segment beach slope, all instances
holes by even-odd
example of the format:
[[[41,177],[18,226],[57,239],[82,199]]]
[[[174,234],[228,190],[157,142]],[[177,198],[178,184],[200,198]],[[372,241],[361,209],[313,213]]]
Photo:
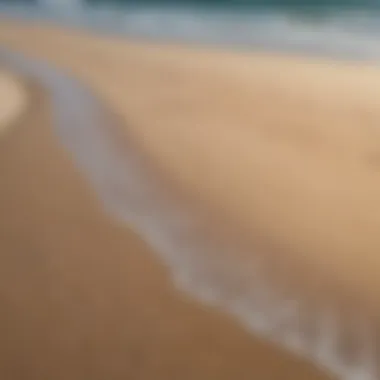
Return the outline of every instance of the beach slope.
[[[12,132],[0,140],[0,274],[0,378],[12,380],[69,379],[73,380],[136,379],[213,379],[217,380],[238,378],[283,379],[285,374],[294,379],[322,380],[327,378],[311,366],[249,334],[232,319],[213,308],[201,305],[174,288],[168,270],[144,241],[126,226],[118,224],[107,215],[92,189],[74,164],[72,158],[62,146],[52,127],[51,101],[45,92],[36,85],[28,83],[30,103],[27,111],[13,126]]]
[[[319,323],[320,310],[333,310],[339,322],[335,351],[347,351],[342,343],[353,338],[357,314],[364,319],[376,344],[379,331],[378,321],[380,225],[379,128],[380,68],[366,63],[338,62],[333,60],[257,53],[235,53],[219,50],[139,42],[57,27],[2,20],[0,26],[0,44],[64,69],[87,85],[120,121],[120,134],[134,142],[155,165],[160,174],[170,179],[172,185],[195,203],[210,211],[242,240],[247,250],[230,249],[228,259],[245,268],[249,278],[254,278],[258,254],[268,263],[271,279],[284,292],[279,297],[301,300],[310,306],[314,327]],[[266,350],[261,364],[251,362],[255,345],[242,330],[239,337],[251,348],[239,348],[230,343],[237,330],[229,336],[227,327],[218,327],[210,341],[223,340],[223,352],[217,353],[216,347],[199,351],[211,354],[205,361],[205,372],[213,370],[208,361],[215,361],[215,373],[207,378],[244,378],[252,370],[252,376],[263,379],[283,378],[283,372],[296,379],[295,366],[275,373],[272,363],[279,362]],[[96,259],[105,264],[96,276],[103,276],[109,265],[111,272],[124,268],[123,262],[117,262],[99,242],[106,230],[104,223],[96,227],[100,234],[82,234],[82,227],[73,228],[76,220],[93,219],[88,211],[71,215],[79,206],[56,209],[63,198],[52,198],[50,210],[55,232],[43,234],[43,245],[53,236],[60,234],[57,222],[62,215],[70,228],[65,240],[72,243],[85,240],[86,250],[72,250],[77,267],[66,272],[83,274],[88,264],[95,265],[93,257],[82,255],[95,249]],[[108,302],[123,302],[127,293],[135,294],[135,285],[109,290],[102,300],[87,289],[100,289],[94,279],[81,296],[100,305],[98,310],[115,310],[115,305],[105,306]],[[176,320],[183,330],[197,325],[193,320],[166,313],[171,326]],[[212,318],[203,324],[201,335],[216,328]],[[365,344],[356,340],[351,350],[357,358]],[[34,228],[24,227],[30,241],[35,242]],[[180,361],[185,366],[190,365],[184,350]],[[26,191],[21,173],[16,186]],[[118,249],[118,260],[131,260]],[[178,333],[171,348],[178,353]],[[168,352],[171,370],[175,361]],[[263,363],[265,374],[256,374]],[[59,260],[67,254],[65,249],[57,256]],[[127,318],[128,314],[119,312],[117,318]],[[40,190],[28,190],[36,198]],[[161,330],[156,326],[151,331],[159,335]],[[56,170],[63,179],[64,168]],[[212,261],[219,262],[214,251]],[[151,292],[160,292],[158,284]],[[131,309],[140,311],[140,303]],[[311,379],[311,373],[299,377]],[[162,310],[162,303],[156,303],[158,310]],[[50,160],[41,164],[53,166]],[[231,364],[235,368],[227,376]],[[202,338],[197,347],[204,345]]]

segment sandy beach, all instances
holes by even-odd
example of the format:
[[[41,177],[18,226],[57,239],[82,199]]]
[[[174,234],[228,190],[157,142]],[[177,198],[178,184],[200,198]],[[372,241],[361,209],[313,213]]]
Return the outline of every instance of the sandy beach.
[[[0,142],[0,175],[2,179],[0,202],[0,273],[1,304],[0,329],[0,376],[5,379],[151,379],[223,379],[240,378],[283,379],[284,375],[302,379],[327,379],[313,367],[249,334],[232,319],[217,310],[201,305],[174,288],[165,268],[142,240],[124,226],[115,223],[105,214],[91,189],[78,172],[52,130],[49,100],[38,86],[28,84],[31,102],[27,111]]]
[[[374,65],[258,53],[233,53],[217,50],[153,44],[103,36],[46,25],[13,22],[2,19],[0,25],[0,45],[46,61],[86,83],[119,122],[122,136],[133,141],[177,191],[206,208],[237,233],[242,242],[274,264],[271,274],[284,289],[313,304],[314,298],[333,305],[343,327],[347,310],[360,309],[377,324],[379,224],[379,122],[380,70]],[[152,379],[234,379],[255,378],[269,380],[289,378],[302,380],[329,378],[296,356],[250,334],[231,316],[197,301],[174,287],[167,269],[141,238],[106,214],[95,194],[53,132],[49,99],[38,84],[31,84],[29,113],[16,123],[13,132],[0,141],[0,175],[4,182],[0,195],[2,245],[0,287],[4,302],[0,336],[6,337],[1,351],[0,374],[6,379]],[[253,272],[254,258],[245,251],[232,250],[229,257]]]
[[[277,246],[299,261],[310,260],[314,270],[322,270],[326,278],[334,277],[338,270],[341,285],[368,295],[368,289],[377,289],[377,248],[380,243],[377,232],[380,212],[376,212],[380,182],[377,169],[379,147],[377,143],[378,100],[380,89],[380,71],[374,65],[290,57],[272,54],[230,53],[224,51],[138,43],[119,38],[95,36],[88,33],[33,24],[23,25],[2,20],[0,27],[0,44],[46,60],[65,69],[88,84],[112,110],[128,124],[127,132],[132,133],[135,139],[177,183],[246,228],[256,244]],[[361,260],[356,260],[360,251]]]
[[[0,97],[1,101],[0,108],[0,132],[1,136],[7,131],[10,126],[15,122],[17,118],[25,109],[27,102],[27,98],[26,93],[23,87],[20,82],[16,80],[10,73],[4,71],[0,71]]]

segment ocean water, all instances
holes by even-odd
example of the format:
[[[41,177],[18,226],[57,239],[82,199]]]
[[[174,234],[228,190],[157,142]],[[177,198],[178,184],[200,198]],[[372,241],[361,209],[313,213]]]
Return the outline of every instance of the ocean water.
[[[232,236],[209,231],[209,220],[201,211],[168,194],[166,188],[144,164],[144,159],[131,143],[121,147],[119,140],[109,133],[109,118],[106,111],[84,86],[45,64],[2,50],[0,61],[23,74],[36,78],[51,92],[55,109],[56,132],[98,194],[99,199],[111,216],[131,226],[148,241],[168,268],[175,284],[198,300],[218,308],[232,315],[251,332],[284,347],[304,357],[344,380],[380,380],[380,324],[358,309],[343,317],[351,323],[342,323],[342,313],[334,303],[320,303],[310,312],[304,298],[296,292],[284,294],[282,280],[269,275],[273,263],[267,262],[265,252],[236,245]],[[224,1],[196,2],[119,2],[68,0],[3,1],[0,7],[2,12],[25,18],[50,19],[66,24],[93,28],[113,33],[146,38],[182,41],[190,43],[219,44],[232,47],[294,50],[364,59],[380,59],[380,21],[377,1],[329,2],[274,1],[257,3]],[[249,270],[244,264],[232,260],[236,250],[246,250],[238,253],[252,258]],[[352,342],[350,352],[339,349],[348,341]]]
[[[47,18],[79,27],[84,26],[98,29],[108,32],[153,39],[160,39],[196,43],[224,45],[241,48],[256,48],[306,52],[312,54],[325,54],[344,58],[375,59],[380,58],[380,0],[213,0],[205,1],[197,0],[177,1],[163,0],[159,1],[115,0],[0,0],[0,11],[12,13],[21,17],[36,18]]]

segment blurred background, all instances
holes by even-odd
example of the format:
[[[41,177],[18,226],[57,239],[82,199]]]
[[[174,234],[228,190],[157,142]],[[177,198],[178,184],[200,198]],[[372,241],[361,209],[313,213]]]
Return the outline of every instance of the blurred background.
[[[73,25],[90,27],[113,33],[118,33],[147,38],[247,47],[303,50],[303,52],[335,54],[343,57],[356,58],[376,58],[380,56],[379,40],[380,34],[380,0],[183,0],[179,1],[171,0],[0,0],[0,10],[20,17],[35,18],[48,18]]]

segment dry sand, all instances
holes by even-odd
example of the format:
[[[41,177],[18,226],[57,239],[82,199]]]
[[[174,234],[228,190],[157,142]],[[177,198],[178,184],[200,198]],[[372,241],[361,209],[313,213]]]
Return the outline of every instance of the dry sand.
[[[9,126],[11,126],[16,119],[25,109],[27,101],[26,93],[23,87],[20,82],[16,80],[13,76],[6,72],[0,70],[0,100],[1,98],[0,107],[0,136],[7,131]]]
[[[342,299],[359,299],[368,307],[377,309],[380,236],[377,229],[380,223],[379,128],[380,70],[374,66],[262,54],[234,53],[138,43],[47,26],[1,21],[0,43],[66,69],[89,85],[126,126],[125,130],[178,186],[235,224],[255,247],[275,258],[279,266],[293,262],[301,268],[298,282],[322,274],[327,295],[338,293]],[[18,368],[5,356],[4,370],[21,371],[15,378],[32,378],[25,373],[33,372],[36,378],[123,378],[208,378],[311,379],[318,374],[290,357],[256,341],[224,316],[194,304],[173,290],[163,270],[140,241],[105,219],[85,185],[49,132],[45,105],[39,94],[39,106],[30,110],[35,128],[22,126],[1,145],[1,178],[9,178],[2,197],[4,242],[10,246],[3,258],[5,298],[10,305],[3,326],[12,323],[19,332],[19,341],[15,344],[13,328],[6,335],[11,344],[7,350],[8,357],[26,364]],[[43,340],[34,360],[29,356],[37,339]],[[235,259],[250,263],[250,257],[242,256]],[[29,267],[23,266],[26,257]]]

